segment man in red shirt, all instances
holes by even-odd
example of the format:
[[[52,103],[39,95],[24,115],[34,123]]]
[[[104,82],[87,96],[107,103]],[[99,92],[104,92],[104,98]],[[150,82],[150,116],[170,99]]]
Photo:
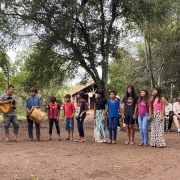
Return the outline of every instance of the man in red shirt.
[[[68,132],[68,138],[65,140],[69,140],[73,141],[73,137],[74,125],[74,115],[75,109],[74,104],[70,101],[71,97],[71,95],[67,94],[65,97],[65,102],[63,106],[64,116],[64,121],[66,118],[66,129]]]

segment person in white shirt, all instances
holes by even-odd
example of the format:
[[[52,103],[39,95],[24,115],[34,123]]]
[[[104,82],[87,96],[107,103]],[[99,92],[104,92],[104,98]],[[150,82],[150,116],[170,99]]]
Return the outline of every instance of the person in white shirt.
[[[168,121],[168,131],[171,131],[172,124],[173,118],[173,107],[171,103],[169,103],[168,98],[164,98],[166,99],[165,106],[165,119],[164,124],[165,122],[164,127],[164,132],[166,129],[166,121]]]
[[[176,126],[178,129],[178,133],[180,133],[180,127],[179,123],[180,115],[180,97],[177,98],[177,103],[176,101],[173,105],[173,109],[174,117],[173,115],[174,122]]]

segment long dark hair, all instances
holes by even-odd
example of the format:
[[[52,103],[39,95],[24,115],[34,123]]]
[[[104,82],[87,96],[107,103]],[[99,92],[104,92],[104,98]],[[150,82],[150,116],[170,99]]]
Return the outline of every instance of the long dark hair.
[[[135,90],[133,85],[129,85],[127,88],[126,94],[125,97],[126,102],[128,98],[128,97],[132,97],[133,101],[135,99],[136,95]],[[131,88],[132,92],[130,95],[128,92],[128,88]]]
[[[97,94],[100,94],[101,95],[101,99],[104,99],[105,98],[104,91],[105,90],[99,89],[98,88]]]
[[[157,90],[158,94],[156,95],[153,94],[153,103],[157,97],[159,98],[158,103],[161,101],[162,97],[162,91],[161,87],[156,87],[153,89]]]
[[[139,97],[139,101],[140,103],[143,99],[145,103],[147,106],[149,99],[149,94],[147,90],[145,89],[141,89],[140,93],[142,91],[146,92],[145,93],[145,97],[144,98],[141,96]]]

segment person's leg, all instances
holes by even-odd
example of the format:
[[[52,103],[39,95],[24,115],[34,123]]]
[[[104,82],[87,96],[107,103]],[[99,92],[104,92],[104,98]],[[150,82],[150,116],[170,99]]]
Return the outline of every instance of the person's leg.
[[[84,119],[82,118],[79,122],[80,135],[81,139],[80,142],[84,142],[84,128],[83,127]]]
[[[118,118],[114,117],[113,120],[113,133],[114,131],[113,136],[113,142],[111,143],[115,144],[116,143],[117,133],[117,126],[119,118],[117,117]]]
[[[70,119],[68,118],[66,118],[66,124],[65,128],[68,134],[68,138],[67,136],[66,140],[70,140],[70,126],[69,128]],[[77,123],[78,124],[78,120]],[[78,125],[76,126],[78,127]],[[78,129],[78,130],[79,130],[80,129]]]
[[[164,120],[164,131],[166,131],[166,117]]]
[[[69,133],[70,137],[71,142],[73,140],[73,136],[74,126],[74,119],[72,118],[71,117],[69,125],[70,129]]]
[[[169,118],[168,127],[169,132],[170,131],[172,126],[172,118]]]
[[[10,123],[11,121],[10,116],[6,115],[3,116],[4,122],[4,126],[6,138],[6,142],[9,142],[10,141],[9,134],[9,129]]]
[[[79,141],[82,137],[81,138],[80,125],[80,118],[77,119],[77,124],[79,135],[80,139],[79,137]]]
[[[58,140],[61,141],[60,135],[60,131],[59,120],[55,120],[56,131],[57,131],[58,136]]]
[[[174,122],[175,124],[178,129],[178,132],[180,132],[180,129],[178,117],[175,115],[173,116]]]
[[[130,143],[129,144],[133,145],[134,143],[135,132],[134,127],[135,120],[130,116],[129,118],[129,122],[130,136]]]
[[[33,121],[27,118],[28,130],[29,140],[32,141],[33,139]]]
[[[36,135],[38,142],[40,139],[40,123],[39,125],[36,121],[35,123],[36,129]]]
[[[144,146],[147,146],[148,144],[148,128],[150,123],[148,119],[149,114],[147,113],[148,114],[144,114],[143,117],[143,123],[142,127],[143,135],[144,138],[143,139]]]
[[[53,124],[53,120],[51,119],[49,123],[49,140],[53,139],[52,138],[52,134]]]
[[[138,115],[138,121],[139,125],[140,135],[141,143],[138,145],[142,146],[144,142],[144,138],[143,129],[143,120],[142,115]]]
[[[14,140],[17,141],[18,141],[17,138],[19,127],[19,125],[18,120],[16,115],[11,117],[12,118],[11,121],[13,125],[14,129]]]
[[[125,116],[124,122],[126,126],[127,135],[128,139],[125,143],[127,146],[130,142],[130,133],[129,120],[129,116]]]
[[[112,143],[112,134],[113,126],[112,128],[113,122],[113,118],[111,117],[107,118],[109,119],[109,135],[110,141],[107,143]]]

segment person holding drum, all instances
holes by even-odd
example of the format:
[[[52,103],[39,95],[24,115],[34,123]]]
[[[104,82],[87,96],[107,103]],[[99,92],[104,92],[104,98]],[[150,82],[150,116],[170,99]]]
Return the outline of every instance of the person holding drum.
[[[38,92],[36,88],[32,87],[30,90],[30,97],[26,99],[25,108],[26,106],[27,114],[27,118],[28,130],[29,140],[32,141],[33,141],[33,119],[32,121],[29,117],[32,112],[34,108],[39,108],[41,104],[40,102],[40,98],[37,96],[37,92]],[[36,135],[38,142],[40,139],[40,124],[36,122],[35,121],[36,131]]]

